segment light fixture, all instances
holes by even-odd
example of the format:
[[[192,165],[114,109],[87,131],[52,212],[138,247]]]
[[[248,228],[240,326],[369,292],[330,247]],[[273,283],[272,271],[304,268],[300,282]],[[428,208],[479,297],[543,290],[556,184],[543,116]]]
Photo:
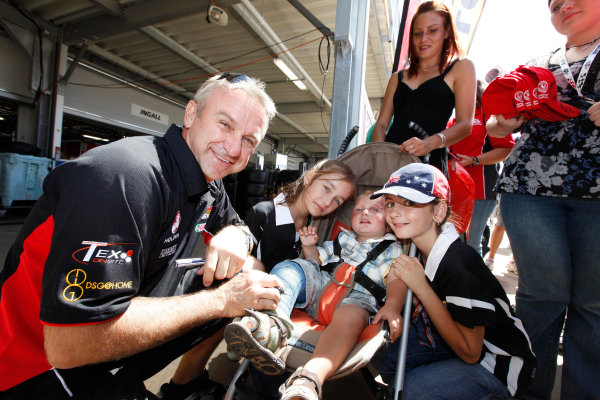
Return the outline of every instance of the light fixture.
[[[273,61],[276,66],[301,90],[307,90],[307,88],[302,81],[296,75],[287,65],[284,61],[279,58],[275,57]]]
[[[102,138],[94,136],[82,134],[83,137],[95,140],[106,141],[104,142],[109,142],[109,139]]]
[[[5,120],[5,118],[1,116],[0,117],[0,121]]]
[[[228,16],[226,12],[221,8],[213,4],[209,8],[207,14],[207,22],[212,23],[222,26],[226,26],[228,22]]]

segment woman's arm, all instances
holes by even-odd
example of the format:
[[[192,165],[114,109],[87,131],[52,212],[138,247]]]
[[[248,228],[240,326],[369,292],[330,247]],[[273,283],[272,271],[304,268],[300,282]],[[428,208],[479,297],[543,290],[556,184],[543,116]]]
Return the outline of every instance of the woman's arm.
[[[394,73],[390,78],[386,89],[383,102],[376,122],[373,130],[372,141],[385,141],[388,128],[394,113],[393,97],[398,85],[398,74]]]
[[[506,119],[501,115],[492,115],[486,123],[486,130],[488,134],[492,137],[504,137],[512,133],[516,130],[520,128],[525,120],[524,115],[519,115],[518,117]]]
[[[492,165],[496,164],[505,160],[511,152],[512,148],[496,148],[484,153],[477,157],[478,161],[478,165]],[[457,156],[461,158],[460,162],[464,167],[468,167],[474,165],[475,161],[474,157],[469,156],[465,155],[457,154]]]
[[[476,88],[476,83],[475,68],[473,62],[468,59],[462,59],[456,63],[451,72],[454,77],[452,88],[455,95],[455,124],[441,132],[446,136],[446,146],[451,146],[470,134],[475,110]],[[435,143],[438,147],[442,141],[437,135],[435,138]]]

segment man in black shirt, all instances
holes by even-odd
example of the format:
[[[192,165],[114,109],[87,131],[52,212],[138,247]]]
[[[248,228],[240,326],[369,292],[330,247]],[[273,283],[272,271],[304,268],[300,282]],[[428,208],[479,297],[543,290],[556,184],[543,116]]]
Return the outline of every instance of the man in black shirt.
[[[228,73],[208,80],[187,105],[182,128],[172,125],[164,137],[141,137],[129,138],[94,149],[52,171],[44,182],[44,194],[33,208],[7,258],[0,281],[0,398],[154,398],[143,386],[144,381],[194,345],[209,337],[223,325],[218,319],[243,315],[246,308],[273,309],[280,296],[273,278],[257,271],[246,271],[237,275],[248,258],[253,240],[233,209],[225,193],[221,178],[242,170],[266,131],[276,109],[260,82],[240,74]],[[205,255],[207,261],[201,269],[178,268],[174,260],[188,257],[205,232],[215,233]],[[232,278],[215,289],[200,290],[224,278]]]

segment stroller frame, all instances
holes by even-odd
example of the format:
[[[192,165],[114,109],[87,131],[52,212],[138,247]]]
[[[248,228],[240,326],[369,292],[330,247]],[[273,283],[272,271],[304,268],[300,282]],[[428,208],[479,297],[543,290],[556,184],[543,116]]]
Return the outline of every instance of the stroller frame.
[[[337,158],[348,165],[358,177],[357,188],[358,193],[371,189],[380,189],[387,181],[392,172],[407,164],[420,161],[417,157],[398,152],[397,145],[385,142],[374,142],[355,147]],[[358,356],[351,354],[330,379],[338,378],[360,370],[370,388],[379,399],[383,394],[370,371],[366,368],[372,356],[384,342],[388,339],[389,333],[386,329],[370,325],[365,328],[376,332],[375,336],[368,340],[367,350],[369,354],[365,357]],[[350,226],[353,205],[346,203],[327,217],[313,222],[317,227],[318,237],[329,239],[337,221]],[[238,381],[250,364],[249,360],[243,360],[230,383],[225,399],[233,399]],[[289,365],[289,358],[286,362],[286,370],[294,371],[300,364]],[[411,304],[411,299],[407,296],[407,304]],[[405,307],[405,315],[407,309],[410,314],[410,307]],[[405,340],[406,335],[402,335],[402,340]],[[410,319],[405,317],[405,323]],[[401,366],[403,375],[403,361]],[[397,370],[397,381],[399,375]],[[397,389],[402,387],[396,385]]]

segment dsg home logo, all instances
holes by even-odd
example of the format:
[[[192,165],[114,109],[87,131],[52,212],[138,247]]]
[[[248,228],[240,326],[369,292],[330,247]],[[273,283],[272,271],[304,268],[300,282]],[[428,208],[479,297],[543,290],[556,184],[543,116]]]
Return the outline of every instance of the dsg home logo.
[[[133,281],[119,281],[93,282],[87,281],[87,273],[81,269],[72,269],[66,276],[65,280],[67,285],[63,291],[62,296],[66,301],[71,302],[79,300],[83,295],[86,290],[116,290],[131,289],[133,285]]]

